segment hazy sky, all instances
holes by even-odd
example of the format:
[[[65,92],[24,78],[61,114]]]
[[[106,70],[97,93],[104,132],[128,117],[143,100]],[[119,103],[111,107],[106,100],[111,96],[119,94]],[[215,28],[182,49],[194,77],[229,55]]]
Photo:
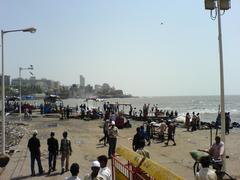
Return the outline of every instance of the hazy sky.
[[[37,28],[37,32],[33,34],[27,33],[13,33],[5,34],[5,74],[10,74],[12,79],[18,77],[19,67],[27,67],[32,63],[35,68],[34,73],[37,79],[45,78],[59,81],[63,84],[68,85],[79,82],[79,75],[84,74],[87,84],[101,84],[105,82],[134,95],[147,96],[198,95],[219,95],[219,66],[217,32],[217,21],[210,20],[210,12],[204,9],[204,0],[173,0],[169,1],[157,0],[0,0],[0,28],[4,30],[27,28],[32,26]],[[232,8],[222,16],[223,45],[224,55],[225,87],[225,94],[240,94],[240,85],[239,81],[240,73],[240,0],[232,0]],[[27,79],[30,75],[27,71],[23,71],[22,76]]]

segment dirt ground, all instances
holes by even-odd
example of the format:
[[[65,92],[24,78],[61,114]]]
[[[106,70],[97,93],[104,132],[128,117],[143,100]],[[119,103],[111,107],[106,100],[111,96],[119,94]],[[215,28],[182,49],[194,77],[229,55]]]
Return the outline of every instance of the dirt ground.
[[[39,133],[38,136],[41,142],[42,162],[45,171],[48,171],[48,162],[47,139],[50,135],[51,130],[55,132],[55,136],[59,141],[62,137],[62,132],[66,129],[69,133],[69,137],[72,141],[73,153],[70,159],[70,164],[76,162],[80,164],[80,170],[79,177],[83,178],[86,174],[90,172],[90,165],[91,161],[96,160],[97,156],[104,154],[107,155],[108,148],[98,144],[98,140],[103,136],[102,130],[99,126],[102,124],[102,120],[85,121],[76,119],[64,120],[60,120],[57,118],[47,118],[37,117],[30,121],[29,124],[31,129],[37,129]],[[164,144],[153,141],[150,146],[146,146],[146,148],[150,153],[151,159],[170,169],[178,175],[190,180],[194,179],[192,167],[193,167],[194,162],[189,153],[190,151],[198,149],[208,149],[210,142],[210,130],[201,130],[194,132],[186,132],[185,129],[177,128],[175,140],[176,140],[177,146],[172,146],[170,141],[169,146],[165,146]],[[0,177],[1,180],[14,179],[12,180],[33,179],[50,179],[52,180],[63,179],[68,176],[70,176],[70,172],[60,175],[60,156],[57,160],[57,171],[49,176],[45,174],[41,176],[31,177],[29,152],[27,148],[27,142],[32,132],[28,132],[24,137],[18,147],[18,152],[13,155],[10,162],[3,172]],[[240,173],[239,169],[240,165],[240,145],[239,136],[240,132],[236,130],[231,130],[230,135],[226,136],[226,151],[229,158],[226,162],[227,172],[236,178],[240,180]],[[136,131],[136,127],[140,126],[143,122],[132,121],[132,128],[123,129],[119,130],[119,135],[117,144],[120,144],[131,148],[132,138]],[[107,166],[111,166],[110,161]]]

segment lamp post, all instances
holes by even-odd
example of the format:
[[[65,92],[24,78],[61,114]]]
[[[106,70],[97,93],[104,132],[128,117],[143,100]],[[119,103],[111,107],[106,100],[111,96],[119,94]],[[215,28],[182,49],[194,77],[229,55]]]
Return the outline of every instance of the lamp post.
[[[221,15],[220,10],[225,10],[223,11],[230,9],[231,5],[230,4],[230,0],[205,0],[205,9],[211,10],[211,17],[214,21],[215,20],[217,15],[218,19],[218,33],[219,51],[220,70],[220,99],[221,117],[221,140],[225,143],[225,106],[224,87],[224,77],[223,58],[223,54],[222,39],[221,20]],[[223,159],[223,169],[225,172],[226,168],[226,156],[225,158],[226,151],[226,147],[224,152]],[[215,10],[215,16],[212,16],[212,11]]]
[[[22,101],[21,103],[22,98],[21,89],[21,82],[22,84],[21,80],[22,82],[21,77],[21,71],[24,70],[33,70],[33,65],[31,65],[27,68],[24,68],[20,67],[19,70],[19,112],[20,122],[21,120],[21,105]]]
[[[5,154],[5,83],[4,66],[4,34],[14,32],[28,32],[32,33],[36,32],[36,29],[32,27],[31,28],[21,29],[13,30],[9,30],[5,31],[1,30],[1,37],[2,53],[2,154]]]

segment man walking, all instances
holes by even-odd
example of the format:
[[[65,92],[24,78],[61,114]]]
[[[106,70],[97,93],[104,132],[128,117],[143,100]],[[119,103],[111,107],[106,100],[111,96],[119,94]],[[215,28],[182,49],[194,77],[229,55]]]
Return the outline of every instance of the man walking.
[[[71,146],[71,142],[67,137],[68,134],[65,130],[63,133],[63,139],[61,141],[60,151],[61,155],[61,165],[62,169],[61,174],[65,173],[64,172],[64,170],[67,171],[69,171],[69,157],[71,156],[72,150]],[[66,161],[65,166],[65,170],[64,167],[64,162]]]
[[[39,174],[43,174],[44,171],[43,170],[40,157],[41,156],[40,147],[40,142],[38,138],[36,137],[38,133],[37,130],[34,130],[33,132],[33,136],[29,139],[28,143],[28,147],[30,151],[31,155],[31,176],[35,176],[35,170],[34,168],[35,160],[37,161],[39,172]]]
[[[137,131],[135,135],[134,136],[132,144],[132,148],[134,152],[135,151],[140,147],[140,143],[143,142],[145,142],[145,138],[144,137],[141,133],[140,127],[137,127],[136,131]]]
[[[107,120],[109,119],[105,120],[103,127],[103,129],[104,137],[99,140],[99,144],[101,141],[104,141],[104,145],[105,147],[107,142],[108,144],[108,132],[109,124],[109,120]]]
[[[48,138],[47,142],[49,154],[49,160],[48,158],[49,162],[48,160],[49,165],[49,169],[48,173],[50,174],[51,171],[56,171],[56,158],[58,154],[58,150],[59,146],[58,141],[55,137],[54,139],[55,134],[56,133],[52,132],[51,131],[50,138]]]
[[[173,146],[176,146],[176,143],[174,139],[175,131],[176,125],[175,127],[174,123],[170,122],[167,122],[168,130],[167,129],[168,133],[168,138],[166,143],[164,144],[167,146],[170,140],[173,142]]]

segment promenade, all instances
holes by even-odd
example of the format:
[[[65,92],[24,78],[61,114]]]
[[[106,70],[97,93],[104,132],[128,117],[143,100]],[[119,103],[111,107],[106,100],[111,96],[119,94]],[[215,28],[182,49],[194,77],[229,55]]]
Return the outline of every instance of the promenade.
[[[48,172],[48,162],[47,139],[49,136],[51,131],[55,131],[56,137],[59,141],[62,137],[62,132],[66,129],[69,133],[69,137],[72,141],[73,153],[70,159],[70,164],[76,162],[80,164],[80,171],[79,175],[82,179],[86,174],[90,172],[90,162],[96,160],[97,156],[104,154],[107,155],[108,147],[104,147],[98,144],[99,137],[102,137],[102,129],[98,127],[102,124],[101,120],[86,121],[74,119],[66,120],[60,120],[57,118],[43,118],[39,116],[28,122],[29,124],[29,129],[38,129],[38,137],[41,142],[42,162],[45,172]],[[146,148],[150,153],[151,159],[170,169],[177,174],[189,180],[194,180],[192,168],[194,162],[189,153],[191,150],[198,149],[208,149],[209,145],[209,130],[203,130],[192,133],[180,128],[177,128],[176,135],[176,140],[177,146],[171,146],[171,141],[169,146],[165,147],[163,143],[152,142],[151,146],[146,146]],[[58,180],[70,176],[70,172],[61,175],[60,156],[58,156],[57,163],[57,171],[50,175],[44,174],[40,176],[30,177],[30,155],[27,146],[28,139],[32,136],[30,130],[23,138],[17,148],[17,152],[13,154],[9,163],[0,176],[0,180],[6,180],[10,179],[14,180],[35,179],[45,179]],[[227,165],[228,173],[239,179],[240,175],[239,169],[240,165],[240,153],[239,149],[240,143],[238,139],[239,135],[239,132],[232,132],[226,137],[227,143],[227,153],[230,157],[227,161]],[[129,129],[121,129],[119,133],[118,143],[131,148],[131,139],[135,133],[136,127],[142,123],[133,121],[133,127]],[[112,166],[109,160],[108,167]],[[36,173],[39,171],[36,168]]]

